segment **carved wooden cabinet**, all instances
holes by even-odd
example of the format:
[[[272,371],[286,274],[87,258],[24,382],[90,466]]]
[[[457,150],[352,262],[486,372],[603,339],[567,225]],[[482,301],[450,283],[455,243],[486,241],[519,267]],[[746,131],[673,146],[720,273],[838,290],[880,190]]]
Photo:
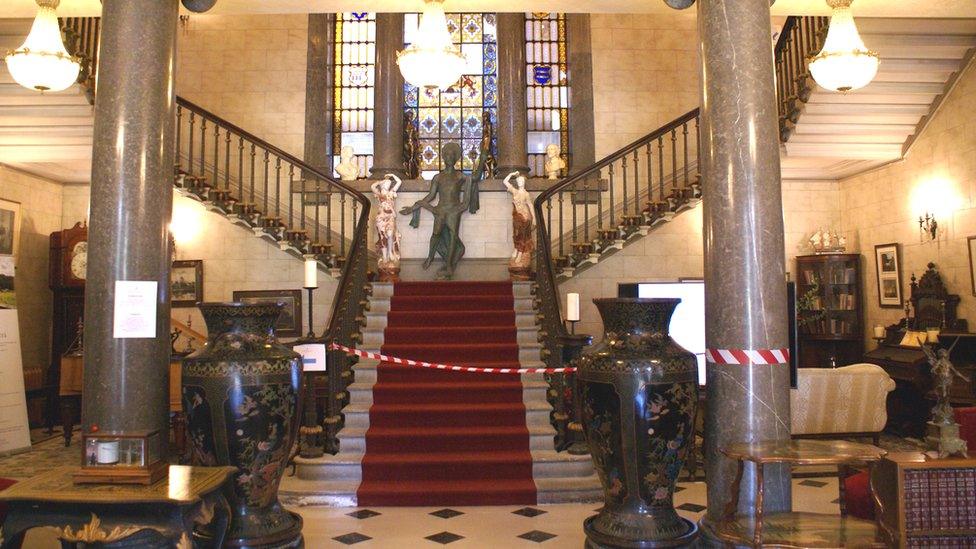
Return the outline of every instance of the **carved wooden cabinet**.
[[[861,290],[861,260],[859,254],[833,254],[802,255],[796,258],[796,287],[798,335],[798,368],[841,366],[859,362],[863,352],[863,314]]]

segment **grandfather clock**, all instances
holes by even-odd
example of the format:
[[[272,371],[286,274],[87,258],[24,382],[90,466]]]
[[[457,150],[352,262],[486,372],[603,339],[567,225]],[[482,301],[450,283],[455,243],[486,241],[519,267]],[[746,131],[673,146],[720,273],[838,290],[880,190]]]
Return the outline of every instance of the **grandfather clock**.
[[[78,330],[84,315],[84,295],[87,263],[88,227],[80,221],[71,228],[55,232],[50,235],[49,262],[49,286],[53,294],[52,335],[51,356],[47,379],[50,393],[47,403],[46,423],[49,431],[53,429],[61,410],[59,394],[60,384],[60,369],[61,358],[78,336]],[[70,431],[65,434],[66,440],[70,440]]]

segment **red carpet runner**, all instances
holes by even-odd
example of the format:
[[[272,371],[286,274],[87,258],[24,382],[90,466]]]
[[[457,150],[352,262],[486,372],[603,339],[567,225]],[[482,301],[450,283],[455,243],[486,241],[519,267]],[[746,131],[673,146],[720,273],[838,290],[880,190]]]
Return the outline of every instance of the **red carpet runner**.
[[[384,363],[379,364],[362,467],[364,476],[358,491],[359,506],[416,506],[536,504],[536,495],[520,377],[513,375],[449,372]],[[456,364],[518,368],[519,363],[512,284],[507,282],[402,282],[395,285],[381,353],[399,357]]]

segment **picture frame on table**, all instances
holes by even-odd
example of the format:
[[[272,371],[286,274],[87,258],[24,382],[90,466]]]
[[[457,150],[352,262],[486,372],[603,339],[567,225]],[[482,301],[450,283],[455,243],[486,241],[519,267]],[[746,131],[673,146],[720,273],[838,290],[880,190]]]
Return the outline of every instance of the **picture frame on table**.
[[[203,274],[203,260],[178,260],[173,262],[170,277],[171,307],[195,307],[197,303],[202,302],[204,298],[203,285],[204,281]]]
[[[302,289],[292,289],[290,290],[238,290],[233,292],[233,301],[252,304],[281,302],[285,304],[275,328],[276,335],[281,338],[301,337],[303,325],[302,318]]]
[[[879,306],[883,308],[902,308],[904,301],[901,278],[900,245],[896,243],[880,244],[875,246],[876,273],[877,277]]]
[[[969,263],[971,278],[971,291],[973,296],[976,296],[976,236],[969,236],[967,240]]]

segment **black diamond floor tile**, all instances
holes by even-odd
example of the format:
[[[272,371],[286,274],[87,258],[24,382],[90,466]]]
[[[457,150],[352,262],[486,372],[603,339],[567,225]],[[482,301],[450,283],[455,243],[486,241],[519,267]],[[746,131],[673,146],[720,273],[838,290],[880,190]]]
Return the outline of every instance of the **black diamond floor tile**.
[[[431,515],[436,516],[440,518],[447,519],[462,515],[465,513],[459,511],[448,508],[444,508],[434,512],[428,513]]]
[[[425,538],[431,541],[442,544],[447,544],[463,539],[463,536],[448,532],[444,531],[437,534],[430,535]]]
[[[517,537],[538,543],[541,543],[556,537],[557,535],[542,531],[534,530],[533,531],[527,532],[518,536]]]
[[[358,519],[364,519],[373,517],[381,515],[381,513],[367,509],[362,509],[346,514],[349,516]]]
[[[364,541],[372,539],[371,537],[356,532],[352,532],[341,536],[334,537],[333,539],[343,544],[348,545],[352,545]]]
[[[823,481],[811,480],[804,480],[798,483],[801,485],[820,488],[828,485],[828,483]]]
[[[547,512],[536,508],[529,507],[525,507],[512,512],[515,514],[531,518],[545,513]]]
[[[681,510],[697,513],[705,510],[706,506],[696,504],[692,503],[685,503],[675,508]]]

